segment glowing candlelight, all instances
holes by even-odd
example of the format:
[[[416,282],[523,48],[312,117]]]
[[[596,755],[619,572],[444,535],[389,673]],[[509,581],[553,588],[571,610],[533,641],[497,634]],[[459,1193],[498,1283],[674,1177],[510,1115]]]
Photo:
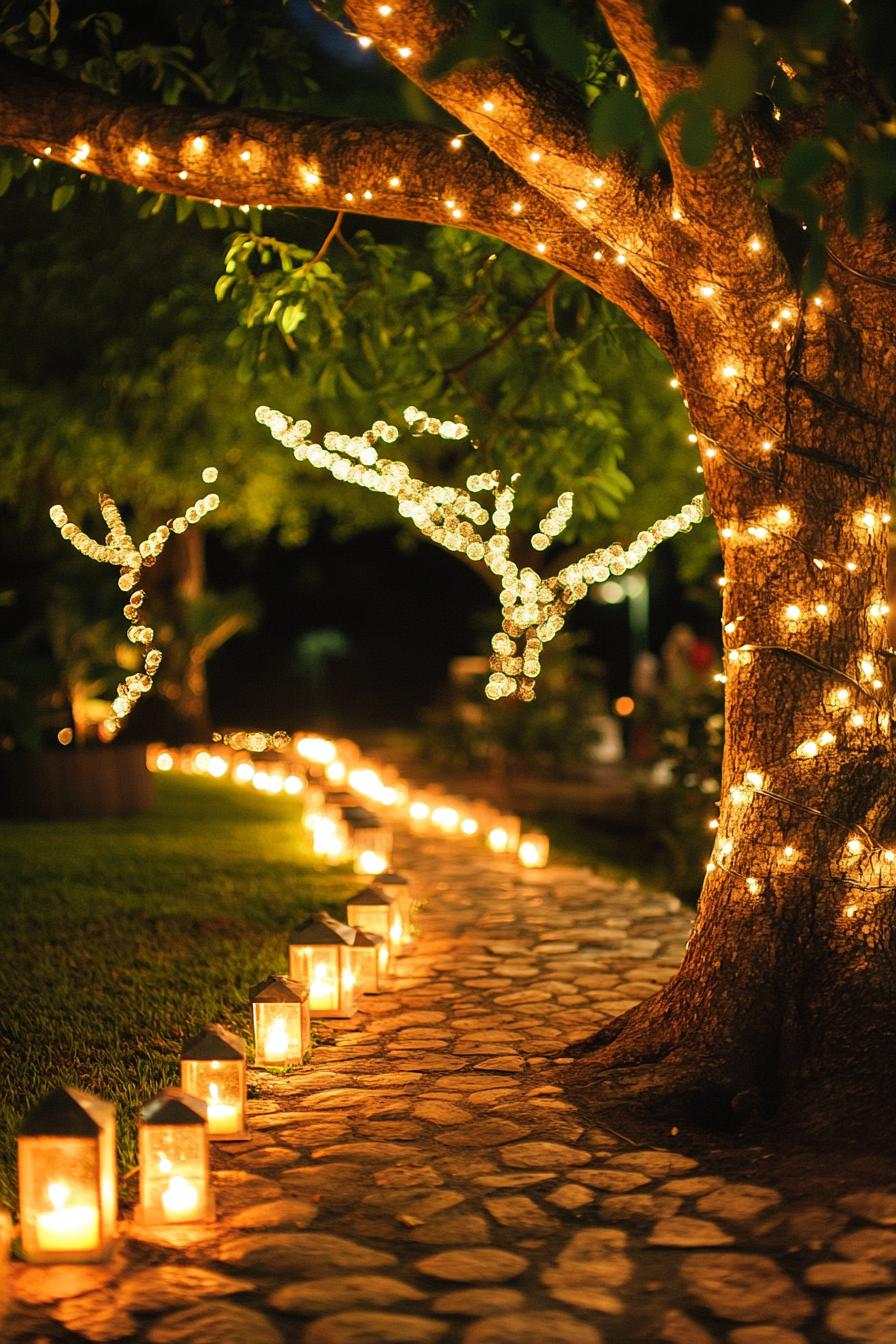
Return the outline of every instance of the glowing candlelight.
[[[161,1203],[167,1220],[171,1222],[188,1221],[196,1217],[199,1207],[199,1191],[195,1185],[182,1176],[172,1175],[167,1186],[161,1193]]]
[[[63,1181],[50,1182],[47,1188],[48,1201],[53,1209],[37,1216],[35,1225],[37,1245],[41,1251],[58,1252],[75,1252],[95,1249],[99,1243],[99,1208],[83,1205],[68,1205],[69,1188]]]
[[[547,836],[537,833],[531,833],[521,837],[517,853],[518,860],[523,867],[530,868],[541,868],[547,865],[549,853],[549,841]]]
[[[218,1084],[211,1082],[208,1088],[207,1116],[210,1135],[236,1132],[239,1128],[238,1108],[221,1101]]]
[[[309,989],[309,1000],[311,1011],[335,1011],[338,1007],[338,984],[335,978],[331,973],[331,968],[325,963],[319,962],[314,965],[312,980]]]
[[[275,1063],[284,1061],[287,1057],[289,1046],[289,1036],[284,1018],[278,1016],[269,1025],[266,1032],[264,1052],[266,1062]]]
[[[385,871],[388,867],[388,861],[384,856],[371,849],[363,849],[355,860],[355,871],[367,875],[376,875]]]

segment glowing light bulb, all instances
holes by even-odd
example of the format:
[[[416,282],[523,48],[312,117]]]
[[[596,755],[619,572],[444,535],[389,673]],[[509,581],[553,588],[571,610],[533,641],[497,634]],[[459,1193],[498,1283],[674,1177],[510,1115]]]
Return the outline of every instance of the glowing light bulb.
[[[462,146],[462,139],[460,136],[456,136],[451,139],[449,143],[451,148],[455,150],[459,150]]]
[[[761,889],[761,883],[756,877],[747,877],[747,887],[750,893],[754,895],[758,895]]]
[[[783,854],[786,859],[792,859],[795,853],[794,847],[790,845],[784,846]]]
[[[729,364],[722,367],[721,372],[721,376],[727,380],[737,376],[737,369],[732,365]]]
[[[702,297],[707,298],[711,297],[714,292],[714,287],[709,284],[704,284],[699,287],[699,293]]]
[[[764,452],[770,451],[772,447],[772,442],[769,440],[765,440],[761,442],[761,447]]]
[[[398,189],[401,185],[401,180],[398,176],[394,176],[389,179],[389,184],[390,188],[394,189]]]
[[[825,619],[829,614],[830,609],[827,603],[823,602],[815,603],[815,609],[816,614]]]
[[[671,217],[673,221],[678,222],[682,219],[682,214],[681,210],[677,208],[673,208],[671,213]]]
[[[542,155],[540,151],[536,150],[532,150],[529,154],[529,160],[534,163],[537,163],[541,161]]]
[[[412,53],[412,49],[407,46],[400,46],[397,50],[400,58],[404,60],[408,59]]]
[[[776,520],[780,525],[785,525],[792,521],[792,514],[789,508],[785,507],[781,507],[776,512]]]
[[[762,250],[762,242],[758,237],[754,237],[749,240],[748,247],[752,252],[757,253]]]
[[[576,200],[575,205],[576,210],[580,211],[584,211],[587,207],[587,203],[584,198],[580,198]]]
[[[593,187],[599,190],[603,187],[605,183],[605,179],[601,176],[594,176],[592,179],[592,183]]]
[[[511,206],[511,211],[514,215],[518,215],[522,212],[523,208],[522,203],[514,201]]]
[[[483,101],[482,106],[483,111],[490,113],[494,111],[495,104],[491,99],[487,99]]]
[[[860,713],[857,712],[851,715],[850,720],[851,726],[858,728],[864,726],[865,721],[864,716]]]
[[[790,604],[785,609],[785,617],[790,621],[798,621],[801,615],[801,610],[799,606],[795,604]]]
[[[764,788],[764,778],[760,772],[753,770],[746,772],[745,778],[747,782],[753,788],[758,790]]]
[[[862,842],[856,838],[852,838],[847,843],[847,851],[854,856],[861,854],[864,848]]]
[[[795,755],[803,759],[810,759],[816,757],[819,751],[818,743],[814,740],[810,740],[803,741],[796,749]]]
[[[392,6],[388,4],[382,4],[378,6],[377,12],[382,18],[387,18],[392,15],[393,10]]]
[[[621,252],[617,252],[614,258],[615,263],[621,266],[626,264],[626,259],[625,255]]]
[[[876,516],[870,511],[865,511],[859,518],[860,523],[870,530],[873,529],[876,523]]]
[[[835,692],[835,698],[839,703],[844,704],[848,703],[850,698],[850,691],[845,687],[840,687]]]
[[[818,742],[820,746],[826,746],[834,744],[836,740],[835,736],[832,732],[825,730],[819,735]]]
[[[151,160],[151,155],[145,150],[141,149],[136,151],[135,158],[138,166],[143,167],[148,166]]]
[[[249,162],[251,158],[251,151],[245,149],[239,154],[240,159],[244,162]]]
[[[543,242],[538,242],[536,245],[536,251],[541,254],[544,254],[546,251],[546,244]]]
[[[372,44],[373,39],[371,37],[364,35],[357,35],[357,43],[366,51]]]
[[[873,661],[868,658],[862,658],[860,661],[860,668],[863,675],[867,678],[869,678],[873,676],[875,669]]]

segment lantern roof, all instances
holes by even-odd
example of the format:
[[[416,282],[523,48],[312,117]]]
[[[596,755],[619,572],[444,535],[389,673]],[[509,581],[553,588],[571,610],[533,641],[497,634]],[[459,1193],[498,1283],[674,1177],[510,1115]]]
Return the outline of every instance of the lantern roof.
[[[87,1138],[95,1138],[107,1122],[114,1118],[114,1106],[110,1103],[78,1090],[63,1086],[58,1086],[45,1096],[27,1115],[19,1131],[21,1135],[29,1137],[48,1136]]]
[[[376,884],[371,884],[356,893],[346,901],[347,907],[362,907],[366,906],[373,907],[389,906],[394,904],[395,896],[381,888]]]
[[[410,886],[409,880],[403,875],[395,870],[390,869],[377,875],[375,885],[384,887],[393,885]]]
[[[324,912],[314,912],[306,921],[291,932],[289,942],[293,944],[312,946],[327,945],[350,945],[354,943],[354,929],[347,925],[337,921]]]
[[[250,989],[249,994],[250,1002],[287,1003],[304,1002],[308,997],[308,988],[304,982],[292,979],[282,973],[271,976]]]
[[[180,1126],[205,1124],[207,1120],[207,1107],[205,1102],[188,1094],[180,1088],[167,1087],[155,1098],[141,1108],[140,1115],[141,1122],[146,1125],[157,1126]]]
[[[342,806],[343,819],[351,826],[359,829],[378,828],[383,824],[378,816],[368,808],[358,805]]]
[[[185,1042],[181,1054],[181,1059],[194,1060],[225,1060],[244,1059],[246,1055],[246,1046],[242,1039],[219,1024],[212,1024],[196,1036]]]
[[[377,947],[384,943],[385,939],[383,935],[359,928],[355,928],[355,935],[354,946],[371,947]]]

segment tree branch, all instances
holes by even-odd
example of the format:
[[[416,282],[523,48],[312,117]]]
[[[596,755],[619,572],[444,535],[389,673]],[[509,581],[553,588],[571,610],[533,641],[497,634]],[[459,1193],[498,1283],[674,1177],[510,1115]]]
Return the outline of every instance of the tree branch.
[[[463,64],[432,80],[426,76],[433,55],[457,38],[469,18],[458,4],[447,12],[433,0],[418,0],[399,9],[368,0],[348,0],[345,11],[361,35],[373,39],[381,55],[472,131],[476,137],[543,197],[552,201],[576,225],[584,226],[610,260],[617,254],[626,258],[621,276],[605,278],[600,291],[627,310],[653,311],[653,323],[666,320],[661,299],[664,268],[651,265],[656,247],[668,224],[668,191],[657,179],[647,182],[622,154],[599,160],[591,145],[585,122],[585,107],[574,90],[510,58]],[[465,138],[464,155],[475,146]]]
[[[536,192],[512,170],[473,141],[459,155],[451,146],[452,132],[431,127],[238,109],[200,110],[118,100],[88,86],[62,79],[15,60],[0,64],[0,142],[71,167],[146,190],[236,205],[285,206],[353,211],[364,215],[463,227],[498,237],[522,252],[541,258],[617,302],[671,356],[675,335],[669,319],[627,269],[595,257],[594,240],[586,228],[571,224],[565,212]]]
[[[698,240],[703,261],[719,278],[726,277],[732,289],[742,283],[747,272],[751,291],[787,292],[791,287],[788,269],[775,241],[767,209],[754,190],[753,152],[742,124],[726,120],[716,113],[717,146],[709,164],[697,170],[687,164],[680,150],[680,114],[658,126],[666,101],[673,95],[699,87],[699,75],[695,68],[662,59],[644,0],[596,0],[617,47],[631,69],[669,161],[674,183],[672,207],[681,214],[680,236]],[[760,246],[750,257],[744,250],[754,241]],[[738,237],[732,238],[732,223],[736,224]]]

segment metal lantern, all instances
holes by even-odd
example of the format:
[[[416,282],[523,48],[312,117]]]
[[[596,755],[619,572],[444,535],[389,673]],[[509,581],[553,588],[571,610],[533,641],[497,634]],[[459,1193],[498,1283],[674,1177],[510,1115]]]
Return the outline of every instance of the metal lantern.
[[[396,953],[401,948],[403,932],[403,920],[397,897],[377,883],[364,887],[346,901],[347,922],[351,927],[365,929],[386,939],[391,952]]]
[[[311,1042],[308,986],[297,978],[278,974],[271,976],[250,990],[249,998],[252,1009],[256,1064],[284,1066],[301,1064],[310,1052]]]
[[[395,898],[402,923],[401,942],[404,947],[413,942],[413,915],[419,905],[413,896],[413,887],[408,878],[392,868],[376,876],[375,885]]]
[[[4,1209],[0,1209],[0,1324],[9,1305],[9,1264],[12,1234],[12,1221],[8,1212]]]
[[[491,825],[486,837],[488,846],[493,852],[513,854],[517,851],[520,837],[521,825],[519,818],[512,815],[502,815]]]
[[[381,935],[356,926],[354,930],[355,936],[351,951],[351,961],[356,983],[356,992],[367,994],[379,993],[389,969],[390,958],[388,941]]]
[[[140,1223],[155,1226],[181,1225],[206,1221],[213,1213],[213,1202],[210,1185],[209,1140],[205,1102],[174,1087],[166,1089],[140,1110],[138,1140],[139,1156],[140,1203],[136,1216]]]
[[[391,828],[381,822],[374,813],[363,807],[343,808],[343,816],[349,827],[354,872],[372,876],[387,870],[390,864],[393,840]]]
[[[547,865],[549,856],[550,844],[548,837],[544,834],[532,832],[521,836],[517,850],[517,857],[520,864],[526,868],[542,868]]]
[[[21,1238],[25,1258],[37,1263],[90,1262],[108,1257],[114,1240],[117,1212],[117,1183],[115,1141],[115,1110],[110,1103],[67,1087],[57,1087],[30,1112],[19,1133],[18,1146]]]
[[[205,1101],[207,1109],[209,1140],[218,1141],[244,1140],[248,1137],[245,1127],[246,1077],[246,1048],[243,1040],[216,1023],[185,1043],[181,1057],[181,1086],[187,1094]]]
[[[350,1017],[354,1010],[354,991],[355,979],[351,957],[355,929],[334,920],[323,912],[317,912],[291,933],[289,940],[289,964],[291,976],[306,981],[308,988],[310,1015],[316,1017]]]

